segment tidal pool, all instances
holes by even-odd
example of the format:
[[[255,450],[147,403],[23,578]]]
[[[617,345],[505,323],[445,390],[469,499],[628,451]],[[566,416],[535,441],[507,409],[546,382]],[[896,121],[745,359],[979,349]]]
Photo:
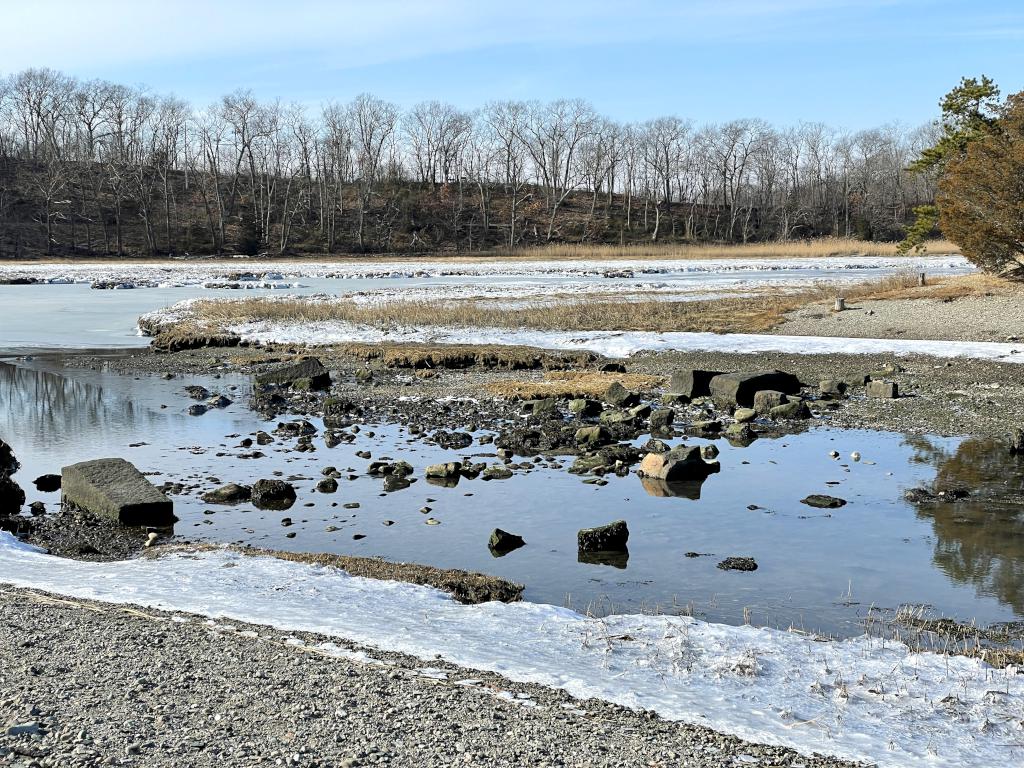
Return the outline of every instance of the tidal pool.
[[[1024,618],[1024,515],[1009,498],[1022,492],[1024,463],[989,441],[821,428],[736,448],[723,440],[686,439],[687,444],[717,444],[722,471],[672,497],[646,487],[635,475],[608,478],[607,486],[588,485],[564,470],[542,466],[502,481],[463,480],[454,487],[435,486],[422,479],[425,465],[472,455],[494,462],[490,444],[450,452],[420,441],[397,424],[364,424],[352,443],[328,449],[317,435],[315,452],[294,452],[295,439],[280,438],[258,458],[241,458],[240,439],[276,426],[246,408],[249,380],[240,376],[136,377],[63,366],[58,356],[0,362],[0,435],[12,445],[23,466],[16,476],[29,497],[55,509],[60,493],[39,493],[30,481],[76,461],[107,456],[125,456],[159,484],[168,480],[198,487],[173,497],[179,519],[174,533],[183,539],[235,542],[279,549],[374,556],[482,571],[524,582],[526,599],[603,613],[648,610],[688,612],[716,621],[798,627],[843,636],[860,634],[869,610],[890,614],[902,604],[927,605],[934,614],[987,624]],[[293,480],[300,498],[287,512],[203,503],[198,496],[222,482],[246,483],[276,475]],[[628,557],[607,564],[578,561],[576,530],[622,518],[629,524]],[[365,473],[370,460],[356,456],[357,450],[410,462],[420,479],[407,489],[384,495],[382,481]],[[935,481],[969,486],[980,494],[969,502],[916,507],[904,499],[904,490]],[[200,384],[236,402],[198,417],[188,415],[188,384]],[[486,542],[495,526],[520,535],[527,545],[500,558],[491,554]],[[336,494],[315,492],[322,468],[329,465],[358,477],[340,480]],[[811,493],[827,493],[849,501],[839,510],[818,510],[799,503]],[[716,564],[730,556],[754,557],[759,567],[755,572],[722,571]]]

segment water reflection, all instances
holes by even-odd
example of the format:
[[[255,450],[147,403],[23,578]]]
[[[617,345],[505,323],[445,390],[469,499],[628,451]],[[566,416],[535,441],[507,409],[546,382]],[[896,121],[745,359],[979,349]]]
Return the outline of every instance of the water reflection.
[[[1013,607],[1017,614],[1024,613],[1024,457],[1010,454],[1004,441],[989,439],[966,439],[953,451],[937,446],[925,438],[915,437],[907,441],[915,450],[915,460],[933,464],[937,470],[933,488],[935,492],[965,487],[971,491],[970,497],[960,502],[933,502],[918,505],[917,516],[931,521],[936,538],[933,559],[938,568],[958,582],[974,585],[980,593],[992,596]]]

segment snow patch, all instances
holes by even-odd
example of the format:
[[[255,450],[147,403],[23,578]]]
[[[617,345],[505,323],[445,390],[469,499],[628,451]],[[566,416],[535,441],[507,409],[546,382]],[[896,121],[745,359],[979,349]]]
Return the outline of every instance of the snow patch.
[[[368,647],[407,653],[429,662],[437,656],[462,667],[499,673],[513,680],[559,688],[580,699],[594,697],[629,707],[654,710],[664,718],[700,724],[755,741],[789,746],[806,753],[817,751],[885,766],[925,765],[938,767],[1008,765],[1024,759],[1024,676],[1014,669],[996,670],[975,659],[914,653],[903,644],[868,638],[831,642],[777,630],[712,624],[685,617],[625,615],[594,619],[554,606],[525,603],[465,606],[428,587],[353,577],[333,569],[219,550],[109,563],[80,562],[54,558],[17,542],[10,534],[0,532],[0,582],[69,596],[194,613],[217,619],[271,625],[286,631],[320,633]]]

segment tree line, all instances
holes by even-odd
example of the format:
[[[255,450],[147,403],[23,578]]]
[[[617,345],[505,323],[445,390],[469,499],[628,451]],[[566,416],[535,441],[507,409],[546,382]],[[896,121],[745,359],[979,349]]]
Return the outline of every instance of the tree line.
[[[902,238],[913,208],[934,203],[936,173],[909,173],[908,165],[938,139],[936,125],[910,129],[896,124],[849,133],[814,122],[781,128],[753,118],[703,125],[673,115],[636,123],[613,122],[581,99],[546,102],[496,101],[470,112],[433,100],[404,109],[368,94],[313,110],[278,101],[260,102],[249,91],[237,91],[202,109],[172,96],[100,80],[80,80],[50,69],[29,69],[0,79],[0,258],[38,255],[376,252],[507,249],[553,242],[608,243],[786,240],[826,235],[892,240]]]

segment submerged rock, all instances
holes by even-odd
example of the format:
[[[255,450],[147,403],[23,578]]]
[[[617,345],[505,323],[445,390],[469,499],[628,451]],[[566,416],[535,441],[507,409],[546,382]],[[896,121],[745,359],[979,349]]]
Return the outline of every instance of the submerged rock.
[[[499,528],[495,528],[490,535],[488,545],[491,552],[495,557],[500,557],[525,545],[525,542],[521,536],[507,532]]]
[[[223,504],[236,503],[249,500],[252,494],[251,487],[234,483],[228,483],[212,491],[206,493],[200,498],[205,502]]]
[[[251,488],[251,500],[254,505],[262,509],[287,509],[296,501],[296,492],[291,483],[277,479],[262,479],[256,481]]]
[[[733,570],[750,572],[758,569],[758,565],[753,557],[728,557],[717,564],[717,568],[724,570]]]
[[[816,508],[833,509],[842,507],[847,504],[846,500],[833,496],[822,494],[812,494],[801,500],[801,503]]]

